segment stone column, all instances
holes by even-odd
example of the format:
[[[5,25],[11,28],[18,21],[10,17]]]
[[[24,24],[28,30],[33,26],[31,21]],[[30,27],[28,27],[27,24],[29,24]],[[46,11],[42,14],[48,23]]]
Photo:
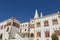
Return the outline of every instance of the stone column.
[[[36,21],[35,20],[37,19],[34,19],[34,40],[36,40],[37,33],[36,30]]]

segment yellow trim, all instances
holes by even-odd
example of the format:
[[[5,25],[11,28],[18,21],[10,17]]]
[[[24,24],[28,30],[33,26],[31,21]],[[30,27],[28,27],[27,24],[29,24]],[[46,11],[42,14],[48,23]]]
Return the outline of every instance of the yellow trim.
[[[60,20],[60,14],[59,12],[58,17]]]

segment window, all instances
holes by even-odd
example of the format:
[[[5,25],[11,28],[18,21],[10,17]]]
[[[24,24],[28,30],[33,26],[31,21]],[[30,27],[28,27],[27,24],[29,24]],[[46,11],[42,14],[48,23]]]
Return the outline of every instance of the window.
[[[0,34],[0,39],[2,39],[2,34]]]
[[[25,36],[27,36],[27,33],[25,33]]]
[[[9,30],[9,26],[7,29],[7,33]]]
[[[30,23],[28,26],[30,27]]]
[[[22,30],[23,29],[20,29],[20,34]]]
[[[22,27],[22,25],[19,26]]]
[[[24,25],[23,26],[24,28]]]
[[[35,34],[31,33],[31,37],[34,37],[34,35]]]
[[[26,32],[26,29],[25,30]]]
[[[27,26],[27,24],[24,25]]]
[[[34,28],[34,24],[32,24],[31,23],[30,28]]]
[[[40,27],[40,22],[38,22],[37,25],[37,27]]]
[[[37,37],[41,37],[41,32],[37,32]]]
[[[52,21],[53,25],[59,24],[58,23],[57,19],[53,19]]]
[[[4,25],[4,28],[6,28],[6,25]]]
[[[3,29],[3,27],[0,28]]]
[[[13,26],[17,27],[18,28],[19,28],[19,24],[18,24],[14,22],[13,21]]]
[[[49,31],[45,31],[45,35],[46,39],[48,37],[50,37],[50,35]]]
[[[2,30],[3,28],[3,24],[1,28]]]
[[[44,21],[44,26],[49,26],[49,25],[48,21]]]
[[[60,31],[58,30],[55,31],[55,32],[57,36],[60,36]]]
[[[11,25],[11,22],[9,22],[8,21],[7,26]]]
[[[32,22],[33,24],[33,21]]]

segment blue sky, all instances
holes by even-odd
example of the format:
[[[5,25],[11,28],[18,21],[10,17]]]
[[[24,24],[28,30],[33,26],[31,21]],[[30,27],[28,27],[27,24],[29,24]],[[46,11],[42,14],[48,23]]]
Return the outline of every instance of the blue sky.
[[[0,21],[8,19],[8,18],[13,17],[17,18],[19,21],[23,22],[24,21],[28,21],[29,19],[34,17],[35,10],[37,9],[40,16],[40,12],[42,11],[43,15],[48,15],[56,12],[60,10],[60,0],[0,0]]]

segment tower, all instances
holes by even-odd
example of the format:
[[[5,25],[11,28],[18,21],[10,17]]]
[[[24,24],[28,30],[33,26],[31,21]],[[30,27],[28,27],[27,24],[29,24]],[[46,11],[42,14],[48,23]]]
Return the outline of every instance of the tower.
[[[43,17],[42,11],[40,14],[40,17]]]
[[[60,13],[59,10],[58,13]]]
[[[34,19],[34,40],[36,40],[36,36],[37,34],[36,29],[36,25],[35,21],[38,17],[39,18],[37,9],[36,8]]]
[[[36,8],[34,19],[35,19],[39,18],[37,9]]]

